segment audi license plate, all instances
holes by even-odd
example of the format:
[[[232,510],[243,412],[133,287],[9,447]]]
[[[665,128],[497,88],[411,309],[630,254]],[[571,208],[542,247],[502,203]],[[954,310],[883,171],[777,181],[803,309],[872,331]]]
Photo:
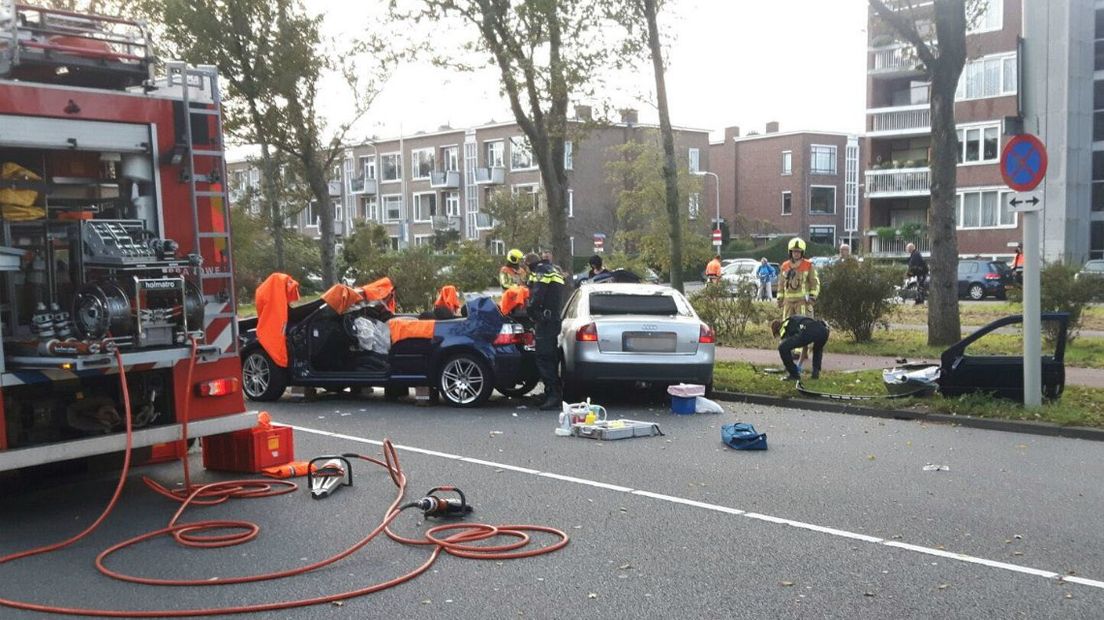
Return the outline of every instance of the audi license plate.
[[[628,352],[663,353],[675,352],[677,343],[676,334],[671,332],[626,332],[623,336],[623,351]]]

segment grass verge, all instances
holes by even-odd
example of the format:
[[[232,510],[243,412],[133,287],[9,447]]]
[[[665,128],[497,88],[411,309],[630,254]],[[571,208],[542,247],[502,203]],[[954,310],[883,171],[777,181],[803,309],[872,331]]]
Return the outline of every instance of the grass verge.
[[[834,329],[826,350],[833,353],[894,357],[938,359],[945,347],[931,347],[926,342],[926,332],[906,330],[880,330],[875,331],[873,340],[863,343],[854,343],[847,334]],[[1068,366],[1084,368],[1104,368],[1104,339],[1081,336],[1066,348],[1065,362]],[[1023,347],[1022,337],[1018,334],[995,333],[988,335],[972,345],[969,350],[973,354],[1006,355],[1022,355]],[[775,349],[778,343],[771,335],[766,325],[753,324],[748,326],[744,337],[724,339],[722,345],[742,348]]]
[[[935,412],[959,415],[1001,419],[1039,421],[1069,426],[1104,427],[1104,389],[1078,386],[1067,386],[1059,402],[1047,403],[1037,410],[1028,410],[1018,403],[984,395],[972,395],[955,398],[944,398],[937,394],[930,397],[897,399],[881,398],[854,403],[882,409]],[[802,397],[792,382],[780,380],[782,375],[765,372],[765,368],[744,362],[717,362],[714,371],[715,389],[788,398]],[[879,369],[859,372],[823,372],[819,381],[805,380],[804,384],[811,389],[827,393],[873,396],[886,395]]]
[[[987,303],[981,303],[965,301],[959,304],[961,324],[967,326],[982,326],[1003,317],[1022,313],[1022,304],[1010,301]],[[898,307],[895,315],[888,320],[893,323],[927,325],[927,306],[923,305],[919,306],[909,303],[902,304]],[[1083,313],[1081,330],[1104,331],[1104,305],[1098,304],[1087,307]]]

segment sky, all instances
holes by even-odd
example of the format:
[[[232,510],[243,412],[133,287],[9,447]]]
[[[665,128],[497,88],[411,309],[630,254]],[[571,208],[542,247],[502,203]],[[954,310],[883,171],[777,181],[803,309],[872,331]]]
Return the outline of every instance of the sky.
[[[717,140],[726,126],[737,125],[745,135],[751,130],[762,132],[767,121],[779,121],[782,131],[801,130],[861,132],[864,121],[865,96],[866,0],[669,0],[660,17],[660,28],[669,39],[667,83],[673,125],[711,130]],[[382,138],[438,129],[442,125],[460,127],[513,119],[499,88],[497,70],[471,73],[458,73],[433,67],[423,61],[403,63],[392,72],[365,117],[349,136],[354,140],[374,135]],[[317,0],[309,5],[326,14],[325,31],[339,40],[354,36],[385,3],[381,0],[354,4],[339,0]],[[641,122],[657,122],[651,66],[648,62],[637,73],[618,77],[609,95],[614,106],[638,108]],[[348,113],[341,104],[343,84],[335,80],[327,85],[325,98],[332,103],[322,107],[332,119]],[[439,33],[442,46],[448,45],[450,33]]]

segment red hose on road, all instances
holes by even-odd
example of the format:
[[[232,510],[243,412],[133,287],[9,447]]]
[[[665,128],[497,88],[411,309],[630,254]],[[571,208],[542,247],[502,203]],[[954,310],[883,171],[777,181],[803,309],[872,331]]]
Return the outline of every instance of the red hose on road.
[[[385,468],[398,491],[380,524],[359,541],[332,557],[297,568],[255,575],[197,580],[173,580],[127,575],[106,567],[106,559],[117,551],[160,536],[171,535],[183,546],[205,548],[225,547],[252,541],[261,530],[258,525],[245,521],[208,520],[180,524],[179,519],[190,506],[222,503],[233,497],[241,498],[260,497],[289,493],[299,488],[291,482],[250,479],[226,481],[191,487],[187,464],[187,455],[183,456],[186,485],[180,494],[148,479],[144,481],[155,492],[182,503],[166,527],[115,544],[97,555],[95,566],[105,575],[124,581],[147,585],[178,586],[209,586],[258,582],[300,575],[337,562],[357,552],[383,532],[399,543],[434,547],[426,561],[406,574],[372,585],[327,596],[228,607],[178,610],[111,610],[53,606],[0,598],[0,605],[16,609],[56,614],[128,618],[187,617],[274,611],[346,600],[390,588],[410,580],[428,570],[444,550],[461,558],[503,560],[534,556],[552,552],[566,546],[569,540],[565,532],[551,527],[528,525],[490,525],[471,523],[441,525],[428,530],[422,539],[403,538],[390,530],[390,525],[401,512],[407,482],[390,439],[384,439],[383,460],[361,455],[351,455]],[[112,498],[98,519],[79,534],[60,542],[0,557],[0,565],[20,559],[62,549],[80,540],[96,529],[114,509],[129,472],[132,448],[131,410],[121,353],[116,351],[126,418],[126,451],[120,479]],[[548,546],[521,551],[515,550],[528,545],[532,531],[553,534],[561,539]],[[484,546],[470,544],[499,536],[519,539],[502,545]],[[188,394],[182,416],[183,439],[187,441]],[[194,369],[197,344],[193,339],[188,386]],[[236,533],[209,534],[205,532],[235,530]],[[450,531],[456,532],[448,536],[439,535]]]

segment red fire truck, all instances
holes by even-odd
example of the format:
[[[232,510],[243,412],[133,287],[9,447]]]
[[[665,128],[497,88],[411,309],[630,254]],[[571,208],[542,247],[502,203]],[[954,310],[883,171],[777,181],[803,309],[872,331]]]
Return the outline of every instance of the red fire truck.
[[[144,26],[134,21],[28,6],[0,0],[0,369],[0,471],[121,451],[125,446],[123,395],[116,352],[121,354],[132,411],[135,448],[180,440],[183,421],[193,438],[251,427],[239,386],[241,376],[218,75],[214,67],[166,63],[163,77],[154,78],[154,61]]]

